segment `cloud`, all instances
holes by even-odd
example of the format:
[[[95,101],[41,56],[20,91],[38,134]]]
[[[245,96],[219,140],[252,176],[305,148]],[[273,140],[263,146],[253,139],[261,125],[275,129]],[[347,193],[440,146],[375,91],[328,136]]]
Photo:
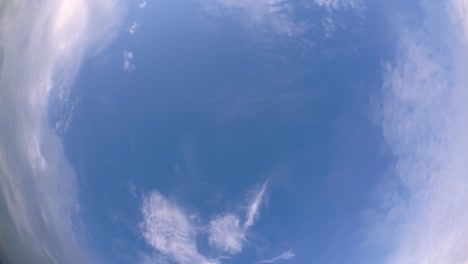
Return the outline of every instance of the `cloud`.
[[[291,260],[295,258],[295,254],[292,251],[288,250],[289,251],[285,251],[278,256],[271,259],[265,260],[263,260],[256,263],[275,263],[284,260]]]
[[[133,52],[127,51],[125,50],[123,53],[123,69],[126,71],[130,72],[134,70],[135,70],[136,66],[131,63],[131,61],[133,58]]]
[[[3,1],[0,10],[0,124],[1,130],[0,139],[0,254],[4,263],[92,263],[94,259],[93,254],[87,249],[81,232],[77,191],[76,175],[66,159],[64,153],[62,141],[48,120],[50,102],[52,95],[69,93],[57,91],[61,89],[68,89],[75,76],[84,57],[99,51],[115,36],[116,28],[120,24],[122,11],[118,1],[109,0],[93,1],[74,0],[64,1],[55,0],[31,1]],[[67,103],[64,98],[59,98],[56,103]]]
[[[130,29],[129,27],[128,32],[132,35],[134,35],[139,29],[141,25],[139,23],[135,22],[130,26]]]
[[[210,223],[209,228],[209,243],[217,248],[222,250],[230,254],[235,254],[241,252],[243,247],[243,243],[245,239],[245,232],[240,225],[240,221],[237,215],[231,214],[225,215],[214,218]]]
[[[335,21],[330,17],[326,17],[322,19],[322,26],[324,30],[326,39],[327,38],[333,38],[334,34],[337,30],[337,26]]]
[[[384,180],[379,204],[368,212],[370,240],[381,245],[387,253],[385,264],[402,263],[467,263],[468,256],[468,210],[466,205],[468,201],[468,162],[466,132],[468,128],[468,79],[466,73],[468,69],[467,17],[460,1],[430,2],[422,2],[424,17],[420,27],[399,25],[398,54],[394,61],[386,65],[384,72],[384,82],[382,90],[382,114],[381,125],[386,142],[395,157],[395,162],[392,168],[393,176]]]
[[[212,264],[216,262],[205,257],[198,252],[196,240],[197,233],[196,229],[192,226],[190,221],[186,214],[176,205],[166,199],[160,194],[156,192],[152,192],[144,199],[142,207],[143,220],[141,227],[143,236],[150,245],[164,255],[168,256],[176,262],[182,264]]]
[[[241,217],[233,213],[228,213],[221,215],[214,216],[206,227],[193,225],[192,220],[179,206],[163,197],[159,192],[152,192],[145,196],[143,202],[141,209],[143,220],[139,226],[142,236],[146,241],[158,254],[144,256],[145,262],[167,259],[180,264],[192,263],[199,264],[218,264],[220,259],[226,258],[224,255],[216,258],[208,258],[199,251],[197,244],[198,237],[202,235],[208,236],[208,241],[210,246],[220,250],[224,253],[232,254],[236,254],[241,252],[249,230],[258,216],[258,211],[266,190],[266,182],[255,194],[249,205],[246,215],[246,221],[241,225]],[[200,233],[200,230],[208,230],[206,231]]]
[[[248,208],[246,221],[244,224],[244,229],[247,229],[251,227],[254,223],[257,218],[258,218],[260,205],[262,204],[267,186],[268,182],[265,182],[254,196]]]
[[[224,215],[218,216],[211,220],[209,227],[209,241],[211,245],[230,254],[236,254],[241,252],[248,232],[255,222],[258,217],[260,207],[264,198],[267,185],[266,181],[254,195],[247,208],[246,217],[245,222],[241,225],[239,216],[233,213],[229,213]]]
[[[236,19],[249,30],[253,31],[257,34],[262,33],[271,33],[280,36],[293,38],[311,46],[311,40],[306,38],[307,33],[317,29],[321,26],[326,38],[332,38],[335,33],[339,30],[353,30],[356,25],[355,19],[352,23],[343,20],[349,20],[349,14],[360,20],[364,19],[367,6],[364,0],[315,0],[310,3],[306,1],[276,0],[199,0],[208,14],[215,17],[230,17]]]
[[[314,4],[321,8],[326,10],[327,15],[321,19],[322,29],[324,33],[326,38],[330,39],[334,37],[335,33],[339,30],[350,30],[350,23],[343,22],[343,15],[338,13],[343,13],[344,10],[347,15],[352,14],[356,16],[353,24],[360,24],[355,22],[361,20],[365,17],[364,12],[367,7],[364,1],[358,0],[315,0]]]
[[[286,0],[200,0],[209,14],[220,16],[225,16],[227,13],[232,16],[237,18],[249,28],[258,31],[270,32],[281,35],[290,36],[294,36],[302,33],[305,29],[303,24],[295,22],[292,15],[292,5]]]
[[[145,0],[142,1],[138,4],[139,8],[144,9],[142,8],[146,8],[147,4],[147,1]]]
[[[361,9],[365,8],[365,4],[362,1],[358,0],[315,0],[315,4],[321,7],[325,7],[329,10],[350,9]]]

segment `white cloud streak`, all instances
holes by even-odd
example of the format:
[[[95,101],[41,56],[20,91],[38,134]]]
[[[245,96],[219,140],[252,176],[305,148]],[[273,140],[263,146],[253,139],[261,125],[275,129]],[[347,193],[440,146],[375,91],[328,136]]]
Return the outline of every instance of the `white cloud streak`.
[[[468,1],[432,2],[421,1],[424,11],[424,22],[421,30],[404,26],[400,27],[398,56],[393,63],[386,66],[384,75],[382,127],[385,138],[396,159],[393,170],[396,177],[390,179],[395,187],[384,192],[378,209],[370,210],[368,215],[372,220],[369,228],[372,241],[386,241],[384,245],[388,253],[385,263],[391,264],[404,263],[410,264],[429,263],[468,263],[468,183],[468,142],[466,134],[468,130],[468,43],[466,8]]]
[[[93,263],[93,257],[83,245],[83,240],[76,222],[79,221],[76,177],[65,157],[61,140],[48,122],[47,110],[51,93],[66,86],[74,77],[84,56],[89,53],[96,52],[111,40],[119,23],[121,11],[117,1],[110,0],[92,1],[75,0],[61,1],[57,0],[29,1],[0,1],[0,125],[1,129],[0,138],[0,256],[6,263]]]
[[[144,0],[142,1],[138,4],[139,8],[143,9],[146,8],[147,4],[147,0]]]
[[[326,17],[322,19],[322,26],[324,30],[326,39],[327,38],[333,38],[334,34],[337,30],[337,26],[336,23],[332,17]]]
[[[288,36],[294,36],[304,32],[305,29],[303,24],[295,22],[291,14],[292,10],[292,5],[286,0],[201,0],[208,12],[214,15],[218,15],[223,16],[227,13],[238,18],[250,29],[257,31],[272,32],[276,34]]]
[[[214,264],[216,262],[205,257],[198,252],[196,240],[197,233],[196,229],[192,226],[186,214],[176,205],[165,198],[160,194],[156,192],[152,192],[143,200],[142,212],[144,220],[141,225],[143,236],[152,247],[164,255],[181,264]]]
[[[139,29],[141,25],[139,23],[135,22],[129,27],[128,31],[130,35],[134,35]]]
[[[208,14],[221,17],[229,16],[234,18],[241,22],[246,28],[257,33],[273,33],[279,36],[295,38],[304,41],[306,33],[317,28],[317,25],[321,25],[326,37],[331,39],[337,30],[349,30],[347,22],[337,23],[337,19],[342,20],[344,19],[343,15],[336,13],[344,11],[348,14],[352,14],[357,15],[357,19],[362,19],[365,17],[364,13],[367,7],[365,1],[359,0],[315,0],[310,3],[297,1],[285,0],[199,0],[203,5]],[[310,14],[306,17],[296,15],[300,12],[310,12]],[[317,12],[325,10],[326,16]]]
[[[341,15],[337,14],[339,12],[345,11],[349,14],[351,13],[358,16],[355,18],[359,20],[364,18],[364,12],[367,7],[365,2],[360,0],[315,0],[314,2],[316,6],[326,10],[327,16],[321,19],[322,28],[326,38],[330,39],[334,37],[334,36],[338,30],[349,30],[349,23],[337,22],[342,19]],[[356,23],[356,20],[352,22]]]
[[[267,182],[265,182],[254,196],[254,197],[250,204],[248,208],[246,221],[244,224],[244,229],[247,229],[251,227],[254,223],[258,217],[260,207],[264,198],[265,193],[267,186]]]
[[[349,9],[361,9],[365,8],[365,4],[362,1],[358,0],[315,0],[315,4],[321,7],[324,7],[330,10]]]
[[[139,227],[147,243],[158,253],[153,256],[145,256],[145,263],[152,259],[168,259],[180,264],[186,264],[190,263],[199,264],[217,264],[223,256],[216,258],[209,258],[199,252],[197,245],[197,237],[203,234],[208,236],[208,241],[210,246],[230,255],[236,254],[241,252],[249,230],[253,225],[258,216],[258,212],[266,191],[266,182],[255,194],[249,205],[246,215],[246,221],[242,224],[239,216],[233,213],[228,213],[213,217],[207,227],[198,227],[193,224],[189,216],[178,206],[174,203],[168,200],[156,191],[149,194],[144,198],[141,210],[143,219]],[[199,233],[202,230],[207,230],[207,235],[206,232]]]
[[[133,59],[133,52],[127,51],[125,50],[123,53],[123,69],[126,71],[130,72],[134,70],[135,70],[136,66],[131,63],[131,62]]]
[[[295,259],[295,255],[292,251],[288,250],[289,251],[285,251],[278,256],[271,259],[265,260],[263,260],[256,263],[276,263],[282,261]]]
[[[236,254],[242,251],[244,242],[245,242],[248,231],[254,224],[258,217],[260,207],[264,198],[267,186],[267,182],[265,182],[257,192],[255,192],[251,201],[249,201],[249,206],[247,207],[246,218],[245,222],[241,225],[239,216],[233,213],[229,213],[224,215],[215,217],[210,223],[209,230],[209,241],[211,245],[229,254]]]
[[[243,243],[245,239],[245,232],[240,225],[240,221],[238,216],[233,214],[226,214],[228,215],[220,216],[215,218],[210,222],[209,229],[209,243],[219,249],[227,253],[232,254],[236,254],[242,251],[243,247]]]

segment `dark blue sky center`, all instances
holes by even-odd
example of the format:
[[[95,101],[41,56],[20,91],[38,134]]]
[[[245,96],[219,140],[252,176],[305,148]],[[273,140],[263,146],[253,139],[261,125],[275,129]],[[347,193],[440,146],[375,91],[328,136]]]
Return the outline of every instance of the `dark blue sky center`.
[[[326,55],[318,50],[305,51],[296,41],[282,40],[275,45],[280,36],[264,35],[265,41],[250,41],[244,29],[230,21],[216,21],[216,27],[206,27],[193,7],[182,7],[176,2],[161,4],[150,11],[156,14],[145,18],[140,34],[129,40],[123,36],[109,49],[111,56],[87,62],[73,92],[79,100],[70,128],[65,136],[66,150],[80,177],[84,219],[97,247],[118,259],[131,259],[144,244],[137,231],[141,194],[155,189],[184,206],[189,211],[197,211],[206,222],[211,215],[228,210],[242,210],[237,207],[249,189],[269,179],[271,183],[268,205],[263,208],[255,233],[268,236],[261,243],[280,250],[280,246],[291,246],[304,253],[297,256],[297,261],[307,260],[312,247],[316,258],[338,263],[343,256],[351,254],[351,241],[358,235],[354,231],[359,224],[360,212],[366,207],[369,191],[384,172],[387,158],[383,150],[379,128],[372,122],[372,96],[379,93],[382,55],[390,53],[387,44],[378,38],[377,32],[386,26],[382,17],[370,16],[359,33],[337,34],[335,40],[318,39],[315,31],[300,37],[307,41],[313,41],[323,50],[329,49]],[[121,69],[122,49],[134,51],[136,70],[129,74]],[[349,42],[354,46],[352,52],[338,53]],[[337,256],[335,248],[342,248],[343,255]],[[137,188],[136,197],[130,191],[130,186]]]

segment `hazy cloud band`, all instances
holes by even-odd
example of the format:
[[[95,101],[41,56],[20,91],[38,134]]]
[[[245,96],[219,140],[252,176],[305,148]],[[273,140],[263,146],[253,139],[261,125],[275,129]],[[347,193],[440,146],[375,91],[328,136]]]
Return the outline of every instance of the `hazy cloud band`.
[[[61,140],[50,126],[48,120],[47,108],[51,92],[69,85],[73,79],[85,54],[100,49],[112,36],[114,29],[118,24],[121,10],[114,0],[90,1],[71,0],[67,1],[52,0],[42,1],[16,0],[17,1],[0,0],[0,156],[0,257],[8,263],[91,263],[90,254],[83,248],[75,218],[79,208],[77,196],[76,178],[72,169],[65,158]]]

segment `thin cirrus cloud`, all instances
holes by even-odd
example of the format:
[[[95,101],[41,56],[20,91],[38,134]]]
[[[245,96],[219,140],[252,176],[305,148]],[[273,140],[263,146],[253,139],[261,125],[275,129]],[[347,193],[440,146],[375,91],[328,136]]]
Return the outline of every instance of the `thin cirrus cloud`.
[[[51,94],[68,94],[58,91],[71,82],[79,69],[80,63],[87,54],[96,52],[112,39],[121,19],[122,9],[118,1],[109,0],[93,1],[74,0],[64,1],[53,0],[35,1],[3,1],[0,11],[1,66],[0,79],[0,155],[0,258],[8,263],[94,263],[93,253],[86,248],[78,223],[79,218],[76,177],[65,156],[61,139],[48,121],[48,107]],[[67,98],[58,98],[61,102]]]
[[[135,22],[128,28],[128,31],[130,35],[134,35],[139,29],[141,25],[139,23]]]
[[[164,256],[169,258],[180,264],[211,264],[218,263],[213,260],[208,259],[198,252],[196,240],[197,232],[196,228],[192,225],[186,213],[174,203],[168,200],[157,192],[152,192],[144,199],[142,207],[143,222],[140,225],[143,237],[146,239],[147,243]]]
[[[256,262],[258,263],[276,263],[282,261],[291,260],[295,258],[295,253],[290,250],[282,252],[279,256],[269,259]]]
[[[340,29],[345,31],[347,27],[344,22],[337,22],[337,20],[343,20],[342,14],[336,14],[340,11],[345,11],[353,14],[360,18],[364,17],[366,7],[366,3],[361,0],[316,0],[311,3],[302,3],[297,1],[285,0],[262,0],[258,1],[252,0],[199,0],[208,14],[215,16],[230,16],[238,20],[248,29],[259,33],[273,33],[280,36],[292,37],[297,38],[303,36],[308,32],[321,28],[327,38],[333,38],[335,33]],[[297,14],[304,12],[310,12],[306,18]],[[298,38],[305,42],[304,38]],[[325,10],[325,15],[321,12]]]
[[[359,0],[314,0],[315,4],[321,7],[324,7],[330,10],[349,9],[361,9],[365,8],[365,4],[363,1]]]
[[[136,69],[136,67],[133,63],[132,65],[133,56],[134,58],[133,52],[130,51],[124,50],[123,55],[123,69],[126,71],[131,72]]]
[[[264,198],[265,193],[267,186],[267,182],[265,182],[258,191],[258,192],[254,194],[253,198],[248,208],[246,219],[246,221],[244,224],[244,229],[246,229],[250,228],[258,217],[259,213],[259,209],[261,205]]]
[[[249,230],[254,224],[259,215],[259,210],[265,195],[267,186],[267,182],[265,182],[260,189],[255,192],[247,207],[247,210],[245,218],[245,222],[241,224],[240,216],[233,213],[228,213],[224,215],[218,216],[211,220],[209,227],[209,241],[212,246],[223,251],[224,252],[230,254],[236,254],[242,251],[243,245],[246,239],[247,234]]]
[[[336,23],[332,17],[326,17],[321,20],[323,29],[325,34],[325,38],[333,38],[334,34],[337,30],[338,25],[337,27]]]
[[[144,0],[138,3],[138,7],[142,9],[146,8],[147,4],[147,0]]]
[[[253,199],[249,204],[246,214],[244,223],[241,223],[241,217],[234,213],[229,213],[214,217],[210,222],[206,228],[202,228],[192,224],[187,214],[177,205],[161,195],[160,193],[154,191],[147,195],[144,199],[141,211],[144,220],[139,225],[142,235],[148,244],[156,251],[155,256],[159,258],[163,257],[180,264],[192,263],[199,264],[215,264],[220,263],[225,256],[211,257],[207,257],[200,252],[197,245],[197,237],[206,235],[210,246],[221,251],[222,254],[236,254],[241,252],[249,230],[253,225],[258,216],[261,203],[266,190],[266,183],[255,194]],[[206,229],[208,233],[200,232],[200,229]],[[147,258],[152,259],[152,257],[144,256]]]
[[[336,33],[340,29],[346,29],[347,25],[337,22],[337,17],[336,13],[339,11],[345,11],[353,13],[359,17],[363,17],[364,12],[366,9],[366,2],[359,0],[315,0],[314,2],[316,6],[326,10],[327,15],[321,19],[322,29],[325,35],[325,38],[332,39]]]
[[[293,7],[289,1],[285,0],[261,0],[257,1],[253,0],[200,0],[206,11],[212,15],[224,16],[227,13],[239,19],[248,28],[256,30],[254,31],[272,32],[276,34],[288,36],[295,36],[305,31],[304,24],[298,23],[293,19],[292,12]]]
[[[226,215],[217,217],[211,220],[209,227],[209,244],[223,251],[230,254],[235,254],[241,252],[243,248],[243,243],[245,239],[245,232],[241,226],[239,216],[232,214],[228,214]]]
[[[468,77],[465,73],[468,69],[468,33],[468,20],[464,9],[468,1],[455,0],[447,2],[421,2],[424,15],[421,30],[403,24],[399,26],[399,46],[396,59],[385,67],[383,88],[381,124],[385,139],[396,160],[392,170],[394,176],[384,181],[377,207],[367,211],[369,239],[388,253],[383,263],[393,264],[402,263],[414,264],[421,263],[468,263],[468,208],[468,162],[466,132],[468,128]]]

